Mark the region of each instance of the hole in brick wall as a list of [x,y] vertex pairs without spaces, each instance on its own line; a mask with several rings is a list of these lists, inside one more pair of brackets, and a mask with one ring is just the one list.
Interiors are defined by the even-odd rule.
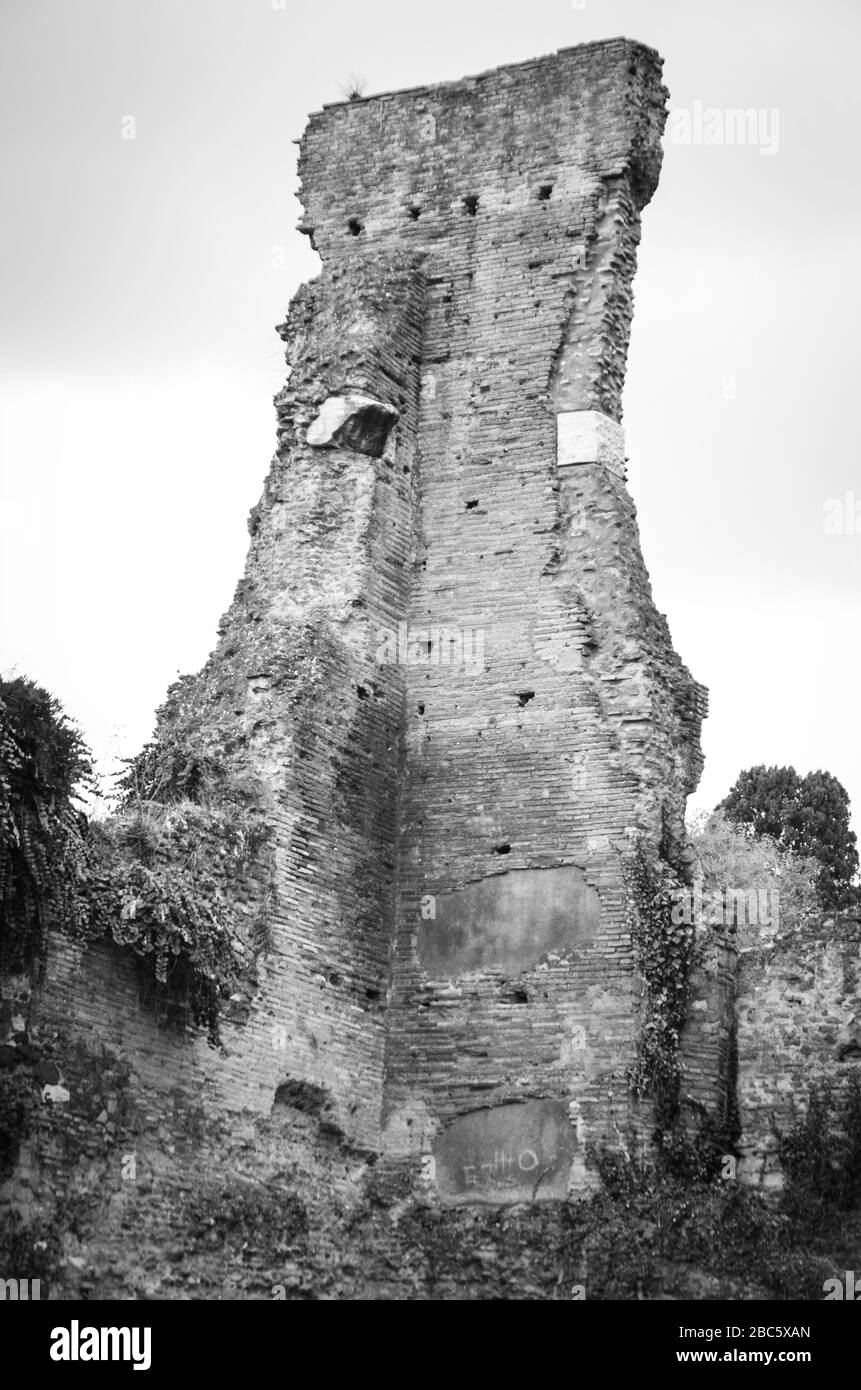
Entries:
[[551,199],[553,192],[553,185],[548,183],[540,185],[538,196],[540,201],[548,201]]
[[525,1004],[529,1002],[527,989],[520,987],[512,989],[504,998],[506,1002]]
[[425,704],[418,704],[418,711],[419,715],[424,715],[425,711]]
[[535,698],[535,691],[524,691],[522,692],[517,692],[517,696],[521,707],[525,707],[529,702]]
[[494,847],[494,852],[500,855],[506,855],[510,853],[511,847],[509,843],[506,842]]
[[417,205],[411,205],[406,209],[411,220],[416,221],[420,218],[422,211],[421,207]]
[[365,700],[369,698],[369,693],[367,689],[362,686],[357,686],[357,692],[360,700]]
[[466,503],[466,510],[472,510],[477,508],[479,504],[478,498],[474,500],[471,500]]
[[363,229],[361,222],[355,218],[351,218],[348,222],[348,229],[351,235],[355,237],[359,236]]
[[479,203],[479,195],[471,194],[465,196],[463,200],[464,207],[470,216],[476,216]]
[[307,1114],[318,1116],[331,1106],[331,1100],[324,1088],[301,1080],[288,1079],[276,1088],[272,1107],[288,1106]]

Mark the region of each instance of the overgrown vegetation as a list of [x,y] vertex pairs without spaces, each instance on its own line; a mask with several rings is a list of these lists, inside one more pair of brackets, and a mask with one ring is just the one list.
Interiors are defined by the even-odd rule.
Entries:
[[817,864],[816,886],[821,904],[827,909],[852,909],[861,905],[861,889],[858,885],[859,861],[856,836],[850,827],[850,806],[848,794],[840,782],[828,772],[817,771],[802,777],[791,767],[766,767],[761,765],[742,772],[727,797],[717,809],[753,837],[767,837],[798,856],[813,858]]
[[346,100],[351,101],[356,101],[360,100],[364,97],[367,86],[367,80],[365,77],[352,72],[341,86],[341,91]]
[[643,1008],[639,1027],[636,1064],[631,1080],[636,1094],[653,1098],[658,1139],[672,1128],[679,1111],[680,1073],[677,1048],[687,1012],[690,980],[697,949],[696,924],[674,921],[673,907],[683,887],[679,874],[664,860],[652,861],[643,845],[639,845],[627,868],[628,914],[638,969],[644,982]]
[[820,866],[813,857],[801,855],[783,846],[777,839],[765,834],[754,836],[737,823],[730,821],[720,811],[707,816],[701,816],[690,826],[690,844],[698,859],[698,871],[705,902],[715,895],[724,895],[731,891],[760,894],[769,903],[769,918],[778,918],[772,924],[786,931],[798,928],[821,915],[822,906],[816,889]]
[[4,1182],[13,1172],[17,1163],[21,1145],[30,1129],[32,1118],[38,1103],[38,1094],[31,1073],[18,1067],[4,1067],[0,1072],[0,1183]]
[[[211,1045],[218,1046],[221,1000],[234,992],[240,975],[266,940],[265,924],[255,919],[253,944],[223,892],[223,883],[259,870],[268,832],[241,791],[230,788],[214,760],[172,730],[128,763],[118,783],[119,802],[114,815],[104,822],[90,822],[74,804],[78,791],[93,774],[85,745],[55,699],[28,681],[0,683],[0,969],[26,969],[44,956],[48,929],[58,929],[89,940],[109,939],[131,951],[140,963],[143,990],[170,1019],[187,1016],[206,1029]],[[271,888],[263,897],[271,906]]]
[[[415,1297],[447,1299],[469,1296],[489,1299],[514,1298],[571,1299],[582,1288],[588,1301],[666,1298],[822,1300],[825,1281],[853,1265],[844,1262],[861,1237],[861,1209],[832,1204],[824,1221],[820,1211],[807,1205],[793,1178],[785,1193],[768,1199],[738,1182],[733,1164],[716,1154],[712,1142],[676,1140],[676,1150],[655,1156],[653,1149],[629,1133],[614,1147],[590,1153],[601,1177],[601,1189],[589,1200],[489,1209],[445,1209],[407,1201],[390,1189],[375,1208],[369,1203],[353,1219],[357,1245],[374,1276]],[[397,1224],[397,1244],[393,1251],[388,1211],[394,1202],[403,1209]],[[838,1135],[845,1129],[845,1112],[835,1114]],[[366,1298],[370,1290],[360,1277],[356,1286]]]
[[26,1280],[39,1280],[42,1286],[39,1296],[47,1298],[61,1266],[62,1246],[60,1231],[63,1225],[55,1218],[49,1223],[38,1222],[26,1224],[17,1212],[5,1210],[0,1213],[0,1257],[5,1276]]
[[[695,1278],[725,1285],[727,1281],[783,1299],[821,1298],[823,1280],[829,1272],[827,1242],[815,1239],[807,1225],[791,1221],[780,1205],[764,1201],[760,1195],[716,1173],[710,1180],[694,1180],[642,1155],[633,1146],[627,1154],[604,1151],[598,1162],[603,1188],[580,1218],[586,1220],[590,1280],[593,1296],[616,1298],[653,1297],[695,1271]],[[715,1290],[693,1296],[716,1297]]]
[[833,1080],[811,1085],[805,1112],[789,1132],[778,1134],[778,1155],[787,1179],[785,1201],[787,1208],[796,1219],[802,1218],[820,1227],[829,1223],[836,1214],[861,1208],[861,1075],[853,1071],[844,1087],[838,1087]]
[[92,780],[92,766],[84,742],[55,699],[31,682],[20,678],[0,682],[0,971],[9,972],[25,971],[43,956],[47,931],[51,926],[88,924],[88,909],[79,882],[89,869],[86,819],[76,805],[77,793]]
[[825,1084],[812,1087],[804,1114],[777,1141],[787,1185],[775,1200],[739,1184],[730,1154],[721,1156],[717,1137],[708,1133],[693,1142],[675,1134],[670,1145],[646,1154],[633,1134],[620,1146],[591,1153],[602,1180],[602,1191],[576,1217],[600,1238],[586,1237],[591,1277],[610,1297],[630,1297],[657,1292],[669,1265],[694,1266],[704,1275],[720,1280],[731,1278],[784,1299],[822,1299],[824,1280],[835,1274],[834,1262],[846,1241],[861,1238],[861,1076],[855,1073],[841,1090]]

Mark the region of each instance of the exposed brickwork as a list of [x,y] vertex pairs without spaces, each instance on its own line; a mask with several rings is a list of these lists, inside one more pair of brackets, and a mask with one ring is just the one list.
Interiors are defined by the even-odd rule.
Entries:
[[[248,565],[205,670],[174,687],[160,718],[160,737],[193,725],[232,784],[243,787],[273,835],[269,871],[226,887],[251,918],[270,898],[272,945],[226,1014],[223,1053],[158,1026],[122,953],[52,941],[46,984],[28,1012],[29,1036],[56,1036],[68,1059],[69,1106],[44,1113],[29,1139],[14,1200],[28,1212],[52,1209],[90,1151],[83,1094],[107,1095],[121,1067],[123,1107],[86,1194],[103,1193],[104,1216],[67,1280],[102,1292],[205,1292],[233,1278],[196,1244],[186,1273],[177,1268],[183,1233],[196,1228],[191,1199],[219,1181],[250,1185],[304,1204],[317,1241],[311,1252],[298,1211],[282,1252],[236,1285],[259,1293],[282,1267],[294,1294],[325,1288],[353,1205],[420,1198],[431,1224],[446,1199],[470,1197],[457,1135],[480,1172],[484,1202],[588,1190],[587,1146],[635,1119],[629,1088],[641,996],[626,916],[623,859],[639,837],[651,850],[682,849],[685,799],[698,782],[705,695],[674,654],[665,620],[655,611],[617,447],[641,212],[657,186],[666,98],[655,53],[615,39],[440,87],[337,105],[312,117],[301,150],[304,226],[324,260],[321,277],[298,292],[282,330],[292,372],[277,400],[278,450],[251,525]],[[690,1033],[688,1087],[708,1105],[719,1105],[728,1068],[727,971],[713,973],[708,1029]],[[499,959],[461,947],[457,918],[439,950],[420,951],[420,936],[479,899],[500,913]],[[145,1177],[126,1183],[118,1168],[130,1150]],[[530,1256],[521,1275],[531,1290],[547,1281]],[[443,657],[469,631],[469,642],[453,665]],[[416,1286],[432,1292],[433,1270],[423,1265]]]
[[[386,1061],[386,1147],[418,1160],[444,1122],[471,1109],[535,1095],[570,1104],[581,1142],[608,1131],[630,1109],[625,1074],[633,1059],[638,995],[624,910],[621,856],[636,831],[656,845],[666,825],[680,839],[684,800],[699,776],[699,729],[705,699],[675,657],[640,557],[634,509],[622,479],[601,464],[557,468],[557,416],[589,409],[619,417],[641,209],[657,182],[664,96],[654,55],[629,44],[580,49],[438,93],[394,95],[385,106],[340,107],[312,120],[301,160],[308,222],[323,257],[339,258],[350,245],[349,218],[361,223],[360,241],[414,246],[422,255],[429,286],[420,424],[419,536],[409,621],[421,634],[440,626],[483,633],[483,668],[407,667],[407,752],[399,862],[399,904]],[[416,952],[423,898],[444,896],[504,871],[543,871],[564,864],[580,867],[601,899],[601,928],[594,940],[553,953],[526,973],[504,964],[457,979],[429,979]],[[379,176],[359,185],[358,166],[379,168]]]
[[700,1133],[703,1120],[707,1118],[728,1148],[735,1137],[737,1122],[735,1090],[737,1059],[736,1003],[738,983],[738,951],[735,931],[702,925],[698,931],[698,963],[691,976],[688,1016],[679,1047],[683,1125],[692,1136]]

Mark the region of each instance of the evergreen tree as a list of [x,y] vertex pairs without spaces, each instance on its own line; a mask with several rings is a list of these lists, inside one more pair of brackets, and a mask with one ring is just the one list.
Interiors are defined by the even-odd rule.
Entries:
[[856,836],[850,828],[850,805],[847,791],[831,773],[818,771],[801,778],[794,768],[757,766],[742,772],[728,796],[719,807],[728,820],[745,827],[756,836],[768,836],[797,855],[814,858],[820,866],[817,888],[823,906],[830,909],[850,908],[859,904],[861,892],[855,883],[859,866]]

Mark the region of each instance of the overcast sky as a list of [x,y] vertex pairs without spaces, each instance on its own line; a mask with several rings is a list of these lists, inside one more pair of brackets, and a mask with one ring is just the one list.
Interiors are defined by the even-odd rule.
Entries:
[[[2,0],[0,10],[0,149],[6,206],[0,228],[0,669],[28,675],[58,694],[105,765],[140,748],[171,679],[204,663],[245,562],[247,513],[258,497],[274,446],[272,397],[284,379],[283,348],[274,330],[299,282],[317,273],[318,260],[296,228],[296,145],[308,112],[340,97],[352,73],[365,78],[368,92],[448,80],[585,41],[626,34],[662,51],[673,110],[690,113],[691,143],[668,137],[661,186],[645,217],[625,406],[631,484],[656,597],[683,659],[712,692],[705,776],[695,804],[714,806],[743,767],[761,762],[827,769],[843,781],[861,812],[859,572],[861,568],[861,470],[849,406],[857,401],[861,201],[857,171],[859,14],[858,0],[638,0],[443,0],[421,5],[373,0]],[[748,144],[706,144],[696,115],[745,107],[763,113]],[[827,535],[825,506],[857,495],[858,524]]]

